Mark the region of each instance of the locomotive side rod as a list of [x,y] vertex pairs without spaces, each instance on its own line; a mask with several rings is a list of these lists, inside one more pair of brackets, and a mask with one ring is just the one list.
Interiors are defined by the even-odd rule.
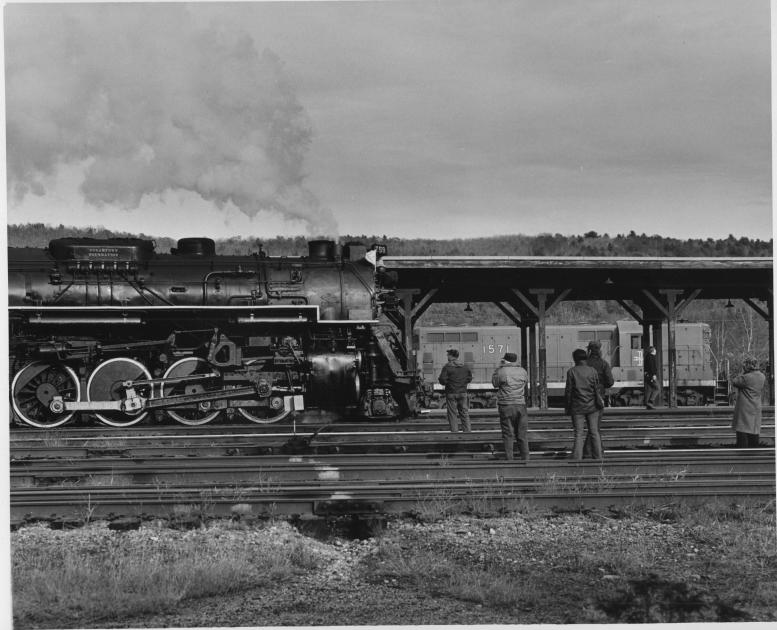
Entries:
[[238,398],[257,393],[255,387],[244,387],[230,390],[222,390],[162,398],[150,399],[139,396],[128,396],[126,400],[114,401],[64,401],[60,396],[55,396],[50,403],[50,408],[53,413],[62,413],[72,411],[107,411],[136,412],[148,409],[163,409],[168,407],[227,399]]

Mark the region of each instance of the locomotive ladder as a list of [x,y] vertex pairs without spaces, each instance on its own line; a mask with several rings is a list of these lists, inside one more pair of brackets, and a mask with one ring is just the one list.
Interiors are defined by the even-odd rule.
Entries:
[[714,396],[714,402],[715,406],[728,406],[730,403],[730,398],[731,388],[729,378],[729,361],[725,360],[723,364],[724,366],[723,378],[720,378],[722,372],[718,371],[717,374]]

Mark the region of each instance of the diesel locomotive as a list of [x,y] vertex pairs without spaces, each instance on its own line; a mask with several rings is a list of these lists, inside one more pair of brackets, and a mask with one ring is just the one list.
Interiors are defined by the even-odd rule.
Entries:
[[57,427],[80,415],[91,416],[108,425],[122,427],[166,416],[186,425],[203,425],[223,414],[257,423],[275,423],[294,411],[316,409],[363,417],[393,417],[413,412],[416,375],[407,370],[407,354],[392,328],[379,322],[380,311],[396,303],[392,289],[384,289],[375,260],[386,248],[353,243],[342,246],[326,240],[309,241],[307,256],[269,256],[260,249],[249,255],[217,255],[212,238],[181,238],[169,253],[157,252],[153,241],[138,239],[108,239],[64,238],[51,241],[47,249],[8,248],[8,274],[12,411],[18,421],[40,428]]
[[[546,326],[546,368],[548,397],[551,404],[563,407],[563,400],[566,372],[573,365],[572,352],[577,348],[585,349],[590,341],[600,341],[602,357],[611,365],[614,381],[608,396],[611,406],[643,405],[643,366],[642,327],[634,321],[624,320],[613,323]],[[458,348],[461,360],[472,370],[473,380],[468,387],[473,407],[496,407],[495,393],[491,384],[491,374],[505,352],[521,353],[521,338],[519,328],[503,326],[435,326],[418,328],[419,367],[426,383],[434,384],[434,391],[425,397],[425,406],[439,406],[441,387],[435,383],[445,361],[447,348]],[[710,349],[711,328],[707,323],[677,323],[676,330],[677,401],[679,405],[704,405],[714,401],[716,380]],[[663,333],[664,385],[668,389],[667,347],[666,342],[668,337],[665,324]]]

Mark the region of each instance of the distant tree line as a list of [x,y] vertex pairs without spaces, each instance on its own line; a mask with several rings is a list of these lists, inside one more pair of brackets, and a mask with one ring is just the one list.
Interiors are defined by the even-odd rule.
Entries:
[[[724,239],[679,239],[631,232],[612,236],[591,231],[581,235],[541,234],[536,236],[510,235],[463,239],[406,239],[381,235],[344,235],[338,239],[340,243],[361,242],[368,245],[377,242],[386,243],[390,255],[483,256],[513,255],[518,256],[601,256],[724,257],[772,256],[772,239],[766,240],[729,236]],[[138,233],[116,232],[100,227],[76,228],[63,225],[55,226],[39,223],[13,224],[8,226],[8,246],[45,247],[51,239],[73,236],[94,238],[137,237],[156,241],[158,250],[165,252],[175,245],[175,239]],[[309,238],[304,236],[259,238],[235,237],[216,240],[217,254],[246,254],[258,251],[260,244],[269,255],[305,255]]]

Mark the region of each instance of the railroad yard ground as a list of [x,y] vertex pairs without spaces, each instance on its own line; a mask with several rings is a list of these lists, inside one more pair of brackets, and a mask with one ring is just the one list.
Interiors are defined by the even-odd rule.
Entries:
[[511,514],[462,515],[444,503],[420,504],[413,518],[393,518],[372,528],[368,537],[354,538],[337,529],[315,531],[310,523],[293,526],[285,521],[213,521],[193,529],[171,529],[162,521],[149,521],[136,530],[113,531],[104,520],[71,530],[54,530],[43,524],[28,525],[12,532],[14,628],[98,628],[352,625],[602,623],[722,621],[775,621],[777,614],[777,546],[774,504],[709,503],[699,507],[676,504],[560,513],[528,504]]

